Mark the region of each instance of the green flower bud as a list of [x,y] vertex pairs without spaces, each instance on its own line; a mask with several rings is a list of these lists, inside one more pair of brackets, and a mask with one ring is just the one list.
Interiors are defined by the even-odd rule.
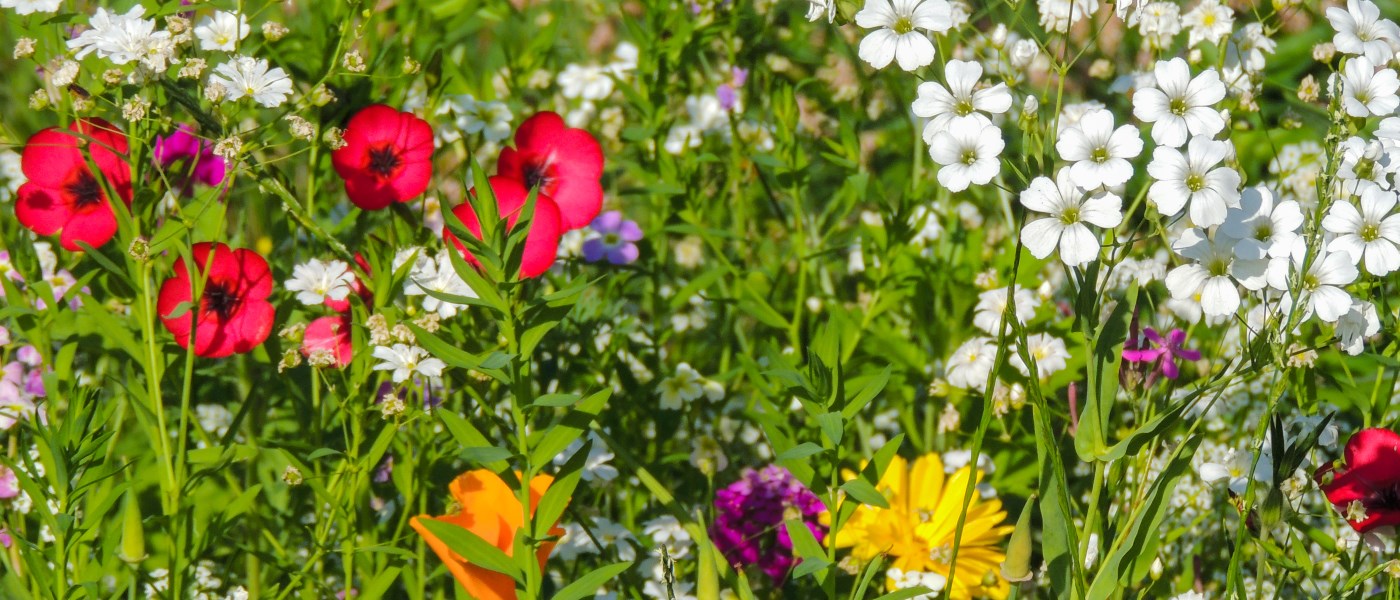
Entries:
[[1034,511],[1036,498],[1033,494],[1028,500],[1018,520],[1007,547],[1006,558],[1001,565],[1001,572],[1003,577],[1010,582],[1021,582],[1029,580],[1033,575],[1031,564],[1033,547],[1031,517]]
[[140,508],[134,492],[129,490],[126,496],[124,510],[122,536],[118,558],[135,568],[148,556],[145,549],[144,533]]

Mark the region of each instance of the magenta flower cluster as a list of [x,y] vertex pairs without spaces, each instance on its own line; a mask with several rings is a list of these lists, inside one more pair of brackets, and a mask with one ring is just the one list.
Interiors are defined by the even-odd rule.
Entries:
[[826,510],[824,504],[786,469],[776,465],[770,465],[760,470],[746,469],[739,480],[716,492],[716,517],[709,533],[717,547],[737,570],[754,564],[776,583],[782,583],[799,560],[793,556],[792,542],[784,525],[784,520],[796,518],[803,521],[819,542],[826,536],[827,528],[819,522],[819,515]]

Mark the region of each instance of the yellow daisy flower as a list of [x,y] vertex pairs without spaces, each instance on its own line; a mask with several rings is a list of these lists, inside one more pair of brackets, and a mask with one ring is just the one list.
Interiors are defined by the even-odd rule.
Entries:
[[[947,578],[958,521],[967,487],[980,481],[983,473],[966,466],[947,476],[938,454],[927,454],[910,463],[898,455],[893,459],[877,487],[890,503],[888,509],[862,505],[834,537],[837,548],[850,548],[852,558],[866,563],[883,553],[891,559],[890,568],[906,572],[935,573]],[[989,598],[1003,600],[1009,595],[1009,584],[1000,574],[999,565],[1005,558],[1003,542],[1015,527],[1006,522],[1006,514],[999,499],[984,499],[974,490],[958,552],[956,573],[951,583],[951,599]]]

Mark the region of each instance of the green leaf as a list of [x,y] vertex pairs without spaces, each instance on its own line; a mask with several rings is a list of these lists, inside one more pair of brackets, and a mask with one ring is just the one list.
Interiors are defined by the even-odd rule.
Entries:
[[551,600],[580,600],[593,597],[601,586],[613,579],[632,566],[633,562],[623,562],[603,566],[583,575],[561,589],[553,596]]
[[815,418],[825,438],[829,441],[832,446],[839,446],[843,438],[845,423],[845,419],[841,412],[833,412],[819,415]]
[[783,462],[804,459],[814,455],[819,454],[825,451],[821,446],[811,442],[805,442],[780,453],[776,458],[776,462]]
[[933,594],[933,591],[923,586],[916,586],[918,587],[904,589],[889,593],[878,597],[876,600],[905,600],[927,594]]
[[[1122,359],[1122,348],[1127,336],[1130,317],[1134,313],[1138,295],[1138,288],[1135,282],[1130,285],[1123,299],[1115,307],[1108,320],[1092,333],[1086,332],[1086,340],[1093,341],[1093,355],[1087,363],[1087,392],[1084,402],[1084,411],[1080,418],[1075,436],[1076,453],[1086,462],[1100,460],[1109,449],[1108,435],[1111,428],[1111,409],[1116,400]],[[1089,289],[1085,289],[1085,294],[1094,293]]]
[[852,498],[864,504],[881,508],[889,508],[888,499],[876,489],[874,485],[862,478],[855,478],[844,483],[839,487]]
[[430,518],[420,518],[416,521],[445,544],[453,551],[477,566],[509,576],[517,582],[523,582],[523,574],[503,551],[472,532],[460,526]]
[[539,442],[531,452],[533,464],[541,465],[549,462],[575,440],[581,437],[606,404],[612,393],[611,387],[593,394],[582,400],[560,420],[552,424]]
[[[484,453],[484,448],[492,448],[492,442],[487,438],[468,421],[449,410],[439,409],[434,412],[442,422],[456,443],[469,450],[478,450]],[[505,457],[489,457],[489,460],[483,460],[480,464],[484,467],[498,472],[506,470],[510,466],[502,459]],[[511,454],[506,450],[506,457]]]
[[532,404],[532,406],[543,407],[566,407],[571,406],[579,401],[581,397],[577,394],[569,393],[555,393],[537,397]]

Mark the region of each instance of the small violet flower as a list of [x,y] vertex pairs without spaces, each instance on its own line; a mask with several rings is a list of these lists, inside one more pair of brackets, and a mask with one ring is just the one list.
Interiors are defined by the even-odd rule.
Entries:
[[180,125],[170,136],[157,136],[154,144],[153,153],[155,160],[163,166],[168,167],[178,161],[185,161],[192,180],[213,187],[220,185],[224,180],[228,167],[227,160],[214,154],[214,145],[204,142],[194,134],[193,128],[188,125]]
[[1155,329],[1147,328],[1143,331],[1145,336],[1156,348],[1127,349],[1123,350],[1123,359],[1134,363],[1156,363],[1154,375],[1158,373],[1170,379],[1176,379],[1179,374],[1178,360],[1193,361],[1201,359],[1201,351],[1182,348],[1187,336],[1182,329],[1172,329],[1165,340]]
[[597,235],[585,241],[582,247],[583,256],[587,262],[597,262],[605,258],[610,263],[616,265],[630,264],[638,259],[639,251],[636,242],[643,238],[643,234],[636,222],[624,219],[619,211],[608,211],[595,218],[590,225]]

